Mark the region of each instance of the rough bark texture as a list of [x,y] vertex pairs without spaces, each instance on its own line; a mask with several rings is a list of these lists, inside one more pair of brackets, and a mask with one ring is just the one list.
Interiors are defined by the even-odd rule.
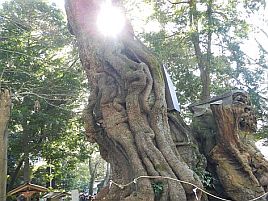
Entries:
[[10,94],[8,90],[2,90],[4,91],[0,91],[0,176],[0,200],[6,200],[6,189],[7,169],[7,142],[8,138],[7,129],[7,124],[9,120],[10,116],[11,99]]
[[[249,134],[253,132],[256,128],[256,120],[253,115],[248,97],[243,95],[243,96],[234,97],[234,102],[227,105],[220,104],[220,105],[215,104],[210,106],[211,110],[201,116],[198,117],[198,123],[195,123],[195,128],[198,133],[197,138],[201,145],[201,149],[208,159],[208,170],[213,173],[214,178],[219,181],[214,184],[216,192],[220,196],[235,200],[240,201],[253,199],[264,194],[267,189],[268,181],[268,163],[254,145],[249,138]],[[266,200],[265,197],[257,200]]]
[[[263,158],[261,159],[256,150],[252,152],[252,148],[242,142],[239,137],[239,123],[242,112],[240,106],[234,106],[231,108],[213,105],[211,107],[217,126],[218,133],[217,140],[217,145],[213,149],[211,153],[211,157],[217,165],[216,170],[221,183],[225,190],[226,194],[234,200],[250,200],[264,194],[267,183],[260,184],[260,176],[265,177],[267,182],[268,164]],[[267,175],[260,175],[265,174]]]
[[[191,170],[197,163],[198,156],[192,143],[187,126],[176,115],[167,113],[162,66],[157,60],[134,36],[130,25],[126,25],[124,30],[119,37],[115,39],[105,38],[98,33],[96,26],[96,18],[102,1],[98,0],[66,0],[66,9],[69,25],[77,39],[81,61],[87,73],[91,89],[88,106],[85,112],[87,136],[90,140],[99,144],[102,156],[106,160],[111,164],[112,174],[112,180],[121,184],[127,183],[140,176],[163,176],[186,181],[202,187],[201,183],[197,175]],[[124,200],[128,201],[135,200],[151,201],[156,200],[185,201],[196,200],[193,186],[184,184],[170,180],[160,180],[140,179],[137,183],[121,189],[113,185],[106,196],[101,199],[110,200]],[[162,182],[163,190],[159,195],[155,195],[152,183]],[[187,164],[185,158],[197,157]],[[175,137],[177,141],[177,148],[173,141]],[[197,191],[199,198],[202,192]]]

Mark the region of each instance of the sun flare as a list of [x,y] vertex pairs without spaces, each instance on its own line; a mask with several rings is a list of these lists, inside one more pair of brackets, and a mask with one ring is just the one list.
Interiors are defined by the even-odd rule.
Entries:
[[118,7],[114,7],[111,2],[111,0],[106,0],[106,2],[102,4],[100,12],[97,19],[97,26],[99,30],[104,36],[111,37],[116,37],[122,30],[124,26],[125,22],[125,17],[123,13]]

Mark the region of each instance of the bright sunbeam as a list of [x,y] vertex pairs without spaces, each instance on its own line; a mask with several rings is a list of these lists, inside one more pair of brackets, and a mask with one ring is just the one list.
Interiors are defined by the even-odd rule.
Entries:
[[113,6],[111,2],[111,0],[106,0],[106,1],[101,7],[101,9],[97,19],[97,25],[99,30],[103,35],[112,37],[116,37],[122,30],[124,26],[125,22],[125,17],[122,11],[118,8]]

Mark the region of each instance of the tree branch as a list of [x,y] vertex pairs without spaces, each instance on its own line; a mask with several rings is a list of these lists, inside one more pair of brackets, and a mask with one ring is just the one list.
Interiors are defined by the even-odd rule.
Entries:
[[174,5],[183,4],[189,4],[191,2],[187,1],[175,2],[173,2],[169,1],[171,0],[167,0],[168,2]]

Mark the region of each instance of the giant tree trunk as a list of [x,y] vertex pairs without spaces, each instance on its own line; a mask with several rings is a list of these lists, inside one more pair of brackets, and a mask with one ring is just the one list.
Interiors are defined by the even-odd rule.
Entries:
[[238,201],[251,200],[261,196],[263,196],[256,200],[266,200],[264,195],[268,185],[268,163],[257,149],[249,136],[256,130],[256,119],[252,110],[250,101],[247,94],[245,92],[237,91],[217,97],[201,103],[191,105],[190,108],[194,113],[197,116],[193,123],[194,128],[197,133],[197,139],[200,144],[200,148],[206,157],[208,162],[208,171],[211,172],[218,182],[212,183],[215,187],[215,192],[222,197]]
[[[89,81],[91,90],[88,107],[85,113],[87,134],[90,140],[99,144],[102,156],[106,160],[111,164],[112,174],[112,180],[120,184],[125,184],[140,176],[162,176],[185,181],[203,187],[198,177],[184,160],[187,156],[181,156],[173,141],[172,133],[188,133],[186,125],[179,121],[174,114],[171,120],[172,128],[169,124],[165,95],[164,81],[161,66],[157,59],[139,41],[135,39],[130,25],[126,25],[124,31],[116,38],[105,38],[97,32],[96,22],[97,14],[103,1],[99,0],[66,0],[66,10],[70,27],[77,39],[81,61],[86,71]],[[195,187],[171,180],[142,178],[122,189],[113,184],[104,200],[121,200],[134,201],[138,200],[151,201],[155,200],[178,201],[185,201],[196,200],[196,196],[193,190]],[[191,137],[184,135],[188,142],[179,144],[178,146],[186,146],[188,150],[195,148],[191,144]],[[155,194],[152,183],[163,186],[163,190],[159,194]],[[197,190],[197,196],[201,198],[201,192]]]
[[0,176],[0,200],[6,200],[6,189],[7,169],[7,142],[8,138],[7,133],[7,124],[9,120],[10,116],[11,99],[10,94],[8,90],[2,90],[4,91],[0,91]]
[[[248,200],[253,199],[264,194],[268,184],[268,163],[258,152],[256,148],[241,138],[247,137],[238,133],[241,132],[241,116],[244,112],[245,107],[241,107],[241,105],[234,105],[231,107],[225,107],[221,105],[212,105],[211,108],[216,122],[218,134],[217,137],[217,144],[211,152],[211,157],[216,165],[216,171],[219,179],[227,195],[234,200]],[[266,200],[265,197],[257,200]],[[242,132],[249,132],[247,130]],[[248,133],[244,133],[245,136]]]
[[[86,130],[89,140],[99,144],[102,157],[111,164],[112,174],[112,180],[117,183],[122,184],[133,182],[125,186],[112,185],[108,193],[103,200],[119,200],[134,201],[138,200],[151,201],[155,200],[168,201],[187,201],[196,200],[193,186],[181,183],[174,180],[182,180],[193,184],[202,187],[200,180],[193,170],[202,160],[201,155],[197,153],[193,144],[192,134],[177,113],[168,113],[166,104],[164,82],[161,65],[153,55],[134,36],[131,26],[127,24],[124,31],[116,38],[104,38],[97,30],[96,24],[98,11],[103,0],[66,0],[66,9],[70,28],[77,39],[81,61],[86,71],[91,89],[88,106],[85,112]],[[252,145],[242,141],[237,135],[243,124],[247,125],[245,113],[250,108],[231,105],[229,109],[221,106],[211,106],[214,115],[210,114],[212,122],[207,125],[213,132],[213,139],[202,148],[209,161],[213,166],[212,171],[218,179],[224,196],[239,201],[251,199],[263,194],[268,184],[267,163]],[[161,176],[173,179],[163,179],[153,180],[149,178],[144,178],[132,181],[141,176]],[[197,196],[202,197],[201,192],[197,190]],[[154,186],[163,187],[161,191]],[[240,106],[245,102],[237,101]]]

